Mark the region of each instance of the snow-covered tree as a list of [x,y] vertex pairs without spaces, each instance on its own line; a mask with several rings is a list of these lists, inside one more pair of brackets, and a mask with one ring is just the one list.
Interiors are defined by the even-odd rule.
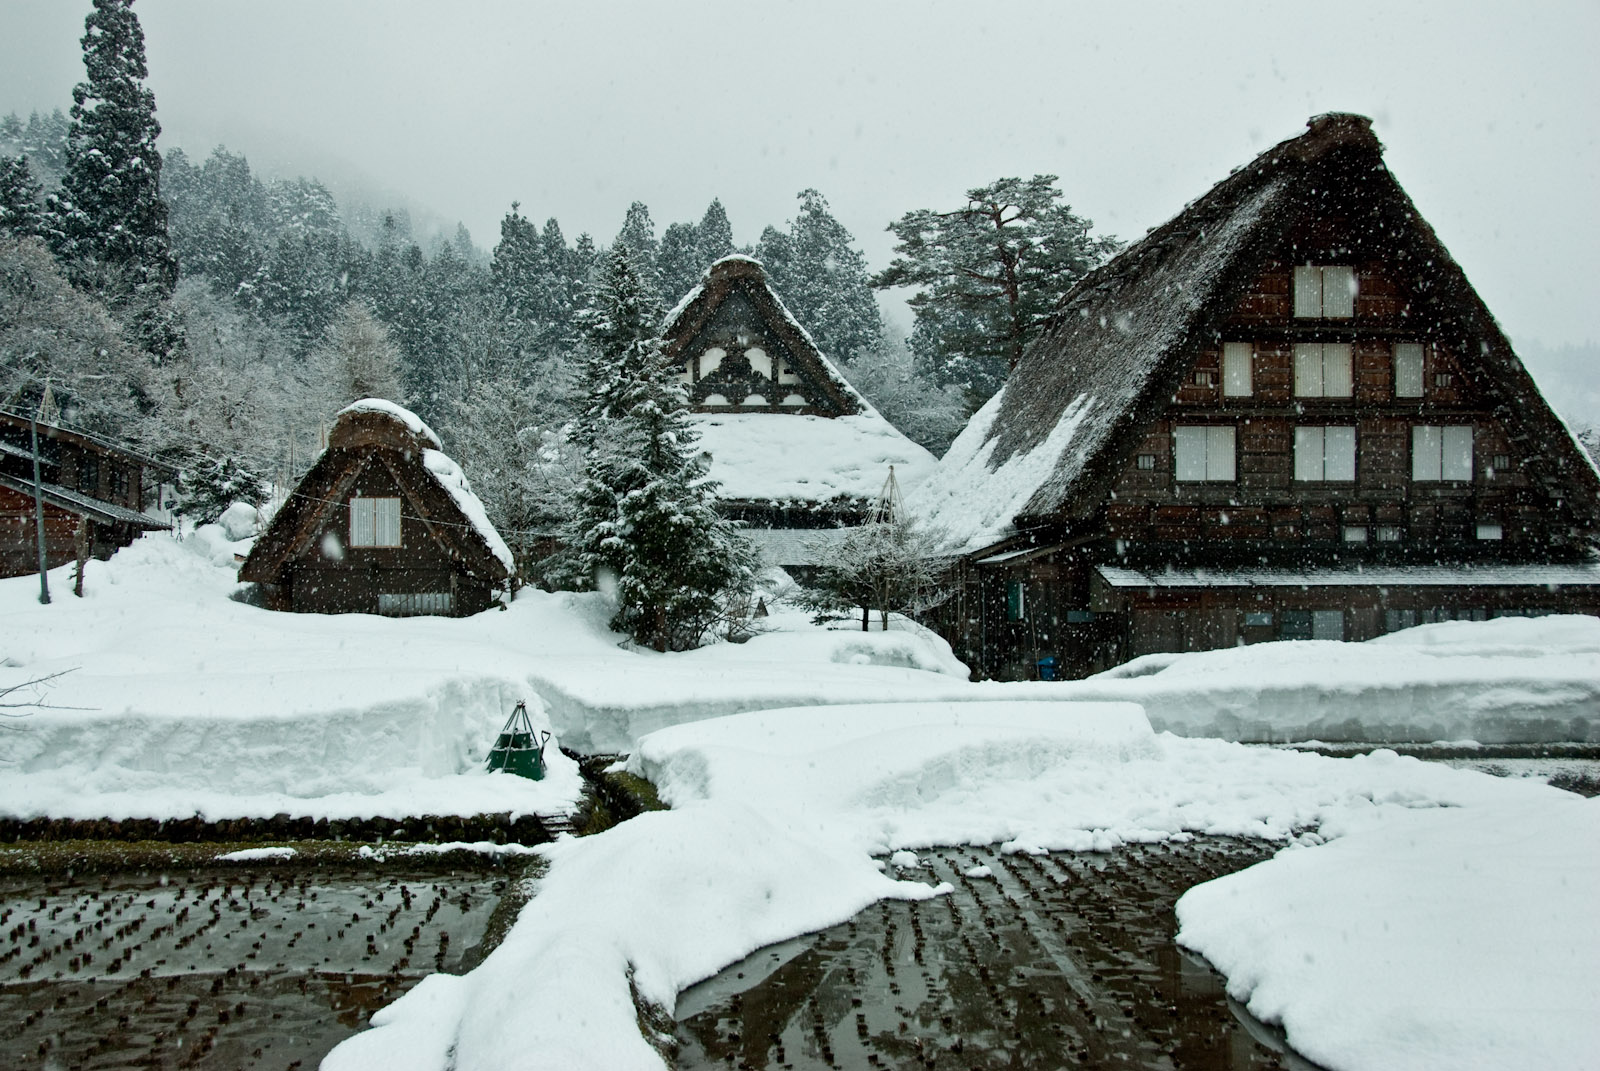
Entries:
[[352,301],[345,304],[329,327],[324,344],[313,358],[326,372],[331,393],[324,406],[330,412],[361,398],[374,397],[404,403],[405,395],[401,382],[400,351],[390,338],[389,331],[363,302]]
[[93,431],[142,442],[146,435],[146,419],[155,393],[152,368],[127,345],[122,327],[97,299],[73,289],[47,247],[37,238],[16,238],[0,233],[0,405],[21,409],[37,403],[47,382],[65,420]]
[[862,631],[869,631],[870,610],[878,610],[882,629],[887,630],[889,613],[915,614],[933,608],[948,594],[941,580],[945,562],[940,558],[939,543],[906,515],[898,514],[875,517],[871,522],[850,531],[838,544],[828,544],[824,563],[802,602],[823,613],[860,608]]
[[707,463],[688,418],[687,395],[665,358],[657,331],[659,315],[649,288],[632,266],[630,248],[620,242],[609,254],[595,299],[591,338],[599,365],[585,413],[588,449],[572,540],[580,573],[602,587],[613,587],[618,607],[611,626],[658,650],[681,650],[699,645],[708,629],[746,599],[754,580],[755,556],[747,542],[715,511],[715,485],[707,478]]
[[26,155],[0,159],[0,233],[9,234],[15,237],[43,237],[45,227],[41,185],[32,178]]
[[648,289],[659,297],[661,289],[661,280],[659,268],[660,244],[656,237],[654,224],[647,206],[643,202],[635,201],[630,204],[622,227],[615,239],[614,245],[626,247],[633,270]]
[[701,263],[697,227],[690,223],[674,223],[668,226],[662,237],[659,259],[663,302],[674,303],[696,285],[709,261]]
[[720,200],[714,198],[706,210],[696,230],[698,259],[701,270],[736,251],[732,234],[731,225],[725,209]]
[[871,281],[875,287],[920,287],[909,302],[919,321],[912,337],[914,350],[940,384],[960,385],[973,409],[997,391],[1060,297],[1080,278],[1118,248],[1116,240],[1090,236],[1091,223],[1061,204],[1056,175],[1037,175],[1030,179],[1006,178],[968,192],[966,205],[946,213],[919,208],[889,226],[897,239],[895,260]]
[[786,233],[770,227],[765,230],[755,252],[788,308],[812,335],[822,352],[837,361],[847,361],[860,349],[875,345],[883,331],[881,317],[870,283],[864,255],[854,247],[853,235],[831,215],[826,199],[815,189],[804,190],[798,196],[802,206]]
[[177,279],[177,264],[168,241],[167,208],[160,191],[162,158],[155,146],[161,129],[155,117],[155,96],[144,84],[147,74],[142,30],[128,0],[94,0],[81,41],[87,79],[74,87],[70,131],[60,193],[51,197],[53,241],[57,254],[67,263],[74,280],[123,298],[137,295],[146,301],[169,294]]
[[898,335],[886,336],[873,345],[857,351],[854,359],[840,367],[849,382],[892,424],[905,435],[938,456],[942,454],[965,424],[966,416],[961,389],[953,385],[939,387],[918,369],[912,350],[906,339]]

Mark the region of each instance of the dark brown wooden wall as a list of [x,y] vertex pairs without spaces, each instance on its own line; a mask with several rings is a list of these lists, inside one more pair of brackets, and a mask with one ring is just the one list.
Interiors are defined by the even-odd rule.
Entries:
[[[326,613],[378,613],[379,593],[400,594],[453,591],[457,616],[486,610],[493,599],[489,583],[467,576],[428,530],[386,466],[375,457],[367,461],[351,489],[343,494],[340,504],[329,510],[309,543],[285,569],[280,586],[279,605],[296,611]],[[350,547],[348,501],[352,497],[401,497],[401,548]],[[324,538],[331,534],[342,549],[343,557],[324,555]]]

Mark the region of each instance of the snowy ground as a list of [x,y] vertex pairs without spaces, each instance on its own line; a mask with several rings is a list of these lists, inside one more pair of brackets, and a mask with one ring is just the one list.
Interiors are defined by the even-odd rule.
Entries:
[[[1071,684],[972,684],[939,640],[913,629],[871,634],[814,630],[798,615],[776,615],[766,636],[678,656],[621,649],[597,597],[525,593],[507,610],[460,621],[275,614],[231,600],[235,546],[208,528],[182,543],[155,536],[89,569],[87,598],[74,599],[61,569],[53,606],[38,606],[33,579],[0,580],[0,689],[64,670],[40,695],[50,705],[0,732],[0,815],[62,817],[311,814],[331,817],[562,809],[578,794],[576,770],[552,753],[552,777],[540,784],[481,773],[483,754],[515,700],[526,697],[565,742],[592,751],[624,751],[673,806],[594,837],[548,845],[549,872],[503,945],[472,975],[431,977],[330,1057],[327,1068],[662,1067],[640,1029],[634,1000],[669,1009],[678,991],[764,944],[842,921],[876,898],[938,896],[913,868],[887,871],[874,859],[940,844],[1000,844],[1016,852],[1083,850],[1205,833],[1269,838],[1291,847],[1267,864],[1192,892],[1183,902],[1183,941],[1220,964],[1237,995],[1328,1068],[1580,1066],[1600,1049],[1600,982],[1570,965],[1600,962],[1598,805],[1524,779],[1503,780],[1381,752],[1344,760],[1159,732],[1397,723],[1426,716],[1447,727],[1526,718],[1590,730],[1600,677],[1600,623],[1578,618],[1429,626],[1370,645],[1283,644],[1144,662],[1119,674]],[[538,1010],[538,1045],[501,1024]],[[1435,1043],[1471,1026],[1468,1049]]]

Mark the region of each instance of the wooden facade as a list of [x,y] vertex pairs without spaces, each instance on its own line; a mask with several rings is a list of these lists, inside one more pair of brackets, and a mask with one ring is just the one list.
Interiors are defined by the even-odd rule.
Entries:
[[1076,286],[1008,383],[989,437],[999,440],[994,463],[1039,447],[1060,422],[1077,420],[1057,466],[1013,515],[1013,534],[964,558],[940,627],[982,676],[1014,678],[1038,675],[1040,662],[1077,677],[1147,653],[1206,649],[1272,639],[1363,639],[1430,620],[1560,612],[1600,613],[1600,572],[1589,562],[1600,525],[1600,477],[1537,390],[1481,301],[1387,170],[1366,119],[1338,115],[1314,118],[1307,134],[1275,147]]
[[[162,484],[175,482],[175,474],[170,467],[110,440],[85,431],[49,424],[37,425],[47,565],[52,568],[84,557],[106,558],[145,531],[166,529],[169,523],[158,515]],[[0,409],[0,576],[18,576],[37,569],[37,541],[34,499],[32,435],[27,417]]]
[[491,607],[496,589],[511,577],[511,558],[454,464],[440,452],[438,438],[413,415],[390,404],[368,401],[341,412],[325,451],[263,533],[240,571],[240,580],[260,584],[269,608],[320,613],[369,613],[400,617],[427,614],[465,616]]

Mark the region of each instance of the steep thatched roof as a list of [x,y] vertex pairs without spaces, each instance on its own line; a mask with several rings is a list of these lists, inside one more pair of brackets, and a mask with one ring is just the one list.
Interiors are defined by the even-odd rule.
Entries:
[[307,551],[323,528],[330,513],[346,509],[346,497],[363,468],[370,463],[386,466],[404,495],[403,513],[418,521],[464,573],[498,583],[514,571],[513,557],[456,464],[439,450],[440,441],[434,432],[410,411],[385,400],[365,399],[340,412],[325,450],[257,540],[239,575],[244,582],[277,583],[283,567]]
[[1310,119],[1307,132],[1272,147],[1071,288],[1003,388],[974,418],[917,496],[919,508],[958,543],[972,549],[1038,522],[1076,522],[1093,515],[1149,422],[1167,405],[1198,349],[1216,344],[1237,303],[1298,224],[1335,211],[1347,217],[1362,245],[1399,251],[1417,268],[1413,314],[1421,335],[1444,344],[1466,359],[1464,371],[1516,440],[1526,443],[1531,472],[1549,486],[1580,487],[1592,503],[1600,493],[1600,479],[1540,395],[1485,305],[1382,161],[1382,147],[1364,116],[1331,114]]
[[713,263],[697,286],[669,313],[663,330],[667,354],[679,363],[700,344],[712,344],[719,329],[726,327],[717,314],[731,300],[744,299],[753,307],[762,324],[786,350],[785,356],[811,392],[819,392],[826,400],[827,415],[851,415],[868,409],[867,404],[826,356],[821,353],[808,331],[800,325],[771,286],[759,261],[736,253]]

